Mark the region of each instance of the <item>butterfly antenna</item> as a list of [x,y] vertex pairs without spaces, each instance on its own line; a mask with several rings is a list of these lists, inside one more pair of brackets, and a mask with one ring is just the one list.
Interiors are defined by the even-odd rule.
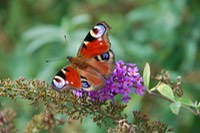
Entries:
[[[57,61],[66,60],[66,57],[64,57],[60,58],[50,59],[46,60],[46,63]],[[67,36],[65,34],[64,36],[66,43],[66,49],[67,53],[69,53],[69,49],[67,43],[68,45],[67,40]],[[70,62],[68,60],[67,58],[67,62]]]
[[66,57],[61,57],[63,58],[59,58],[46,60],[46,63],[57,61],[66,60]]
[[66,48],[67,56],[70,55],[69,47],[67,41],[67,36],[65,34],[64,36],[66,43]]

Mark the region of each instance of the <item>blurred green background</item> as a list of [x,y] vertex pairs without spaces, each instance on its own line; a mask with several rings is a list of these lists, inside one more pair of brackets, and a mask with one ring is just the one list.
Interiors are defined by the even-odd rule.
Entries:
[[[154,75],[158,73],[163,69],[170,70],[173,79],[180,74],[182,77],[182,87],[184,92],[184,96],[194,100],[200,100],[200,6],[200,1],[194,0],[109,0],[86,0],[82,1],[78,0],[64,0],[60,1],[56,0],[0,0],[0,79],[7,78],[16,79],[22,76],[28,79],[34,78],[50,82],[55,73],[66,64],[66,60],[54,61],[47,63],[44,61],[55,59],[69,55],[75,56],[79,46],[90,29],[98,22],[103,20],[107,22],[112,28],[109,33],[110,40],[112,44],[112,48],[116,56],[116,60],[123,60],[126,62],[136,63],[142,72],[143,67],[146,62],[149,62]],[[176,132],[186,133],[190,132],[194,133],[198,133],[200,129],[200,119],[189,112],[181,109],[179,116],[173,115],[168,107],[169,103],[161,99],[146,95],[143,97],[137,96],[133,94],[132,99],[129,103],[125,111],[129,117],[129,121],[132,121],[132,110],[140,110],[148,114],[151,120],[159,120],[163,122],[168,123],[170,127],[174,127]],[[9,99],[1,98],[1,103],[0,108],[14,108],[17,112],[17,117],[16,126],[22,131],[33,115],[41,111],[41,107],[36,108],[29,105],[30,102],[22,100],[17,100],[17,102],[11,101]],[[99,133],[106,132],[106,127],[98,128],[92,121],[89,116],[81,125],[81,132],[92,133]],[[58,128],[57,131],[62,132],[67,132],[70,130],[79,129],[79,124],[74,127],[68,124]]]

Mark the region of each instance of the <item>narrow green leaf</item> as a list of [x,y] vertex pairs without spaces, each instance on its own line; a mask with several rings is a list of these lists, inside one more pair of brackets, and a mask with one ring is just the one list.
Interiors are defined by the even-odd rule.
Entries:
[[160,93],[161,94],[166,97],[170,99],[171,100],[175,101],[174,95],[172,89],[170,88],[171,87],[166,84],[161,84],[160,87],[159,85],[157,89]]
[[199,109],[200,105],[200,101],[197,106]]
[[193,107],[197,108],[198,106],[198,101],[197,100],[193,103]]
[[156,87],[154,87],[150,89],[150,93],[151,92],[156,90]]
[[148,88],[149,90],[150,76],[150,67],[148,63],[146,63],[144,68],[143,75],[144,84],[147,90]]
[[181,105],[181,102],[174,102],[176,103],[171,103],[170,106],[171,111],[175,114],[178,115]]
[[193,106],[193,104],[192,100],[185,98],[179,98],[175,100],[181,102],[181,104],[188,105],[189,106]]

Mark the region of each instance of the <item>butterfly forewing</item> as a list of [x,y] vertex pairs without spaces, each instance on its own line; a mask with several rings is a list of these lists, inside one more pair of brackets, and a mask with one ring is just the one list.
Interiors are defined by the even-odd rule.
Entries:
[[110,43],[108,39],[108,31],[110,28],[105,22],[101,22],[101,23],[96,24],[89,32],[85,38],[77,54],[78,57],[91,58],[101,54],[109,50],[110,48]]
[[115,67],[115,58],[114,54],[110,48],[111,45],[108,36],[108,32],[111,28],[110,27],[107,23],[103,22],[99,22],[101,23],[97,23],[89,32],[85,38],[81,47],[80,48],[78,53],[77,56],[84,59],[87,59],[87,63],[94,68],[102,75],[107,78],[111,75],[112,72]]

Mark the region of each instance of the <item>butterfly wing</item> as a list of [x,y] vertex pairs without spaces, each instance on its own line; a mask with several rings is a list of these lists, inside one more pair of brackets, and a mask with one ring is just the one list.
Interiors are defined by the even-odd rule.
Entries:
[[77,52],[77,57],[92,58],[98,55],[100,55],[106,52],[110,49],[110,43],[108,37],[108,30],[110,30],[111,29],[109,25],[108,24],[104,22],[99,22],[101,23],[97,23],[89,32],[85,38],[82,44],[79,49],[78,54]]
[[79,89],[81,88],[87,91],[97,90],[101,88],[105,85],[105,78],[109,78],[112,72],[115,67],[115,58],[114,54],[110,48],[110,43],[108,37],[108,31],[110,28],[105,22],[101,22],[97,24],[96,24],[92,30],[88,33],[83,42],[77,54],[77,57],[71,57],[67,58],[71,61],[72,64],[62,69],[57,73],[52,82],[53,87],[58,90],[61,90],[65,88],[74,89]]
[[94,58],[89,59],[87,60],[87,64],[93,68],[98,72],[104,77],[107,79],[109,78],[113,71],[115,67],[115,57],[113,52],[111,51],[113,50],[110,50],[100,55],[98,55]]
[[68,65],[70,66],[65,67],[59,71],[53,79],[52,82],[53,88],[58,89],[56,90],[71,89],[81,89],[82,86],[79,72],[78,72],[77,68],[72,65]]
[[93,69],[91,69],[88,67],[84,69],[85,70],[77,68],[72,65],[68,65],[70,66],[65,67],[58,72],[52,81],[53,88],[60,91],[60,90],[69,89],[81,89],[81,88],[87,91],[90,91],[99,89],[105,85],[105,81],[103,77],[96,71]]
[[105,80],[103,76],[95,70],[90,68],[90,67],[85,68],[87,69],[78,69],[81,79],[82,85],[82,89],[86,91],[90,91],[97,90],[103,88],[103,87],[105,84]]
[[111,74],[112,73],[114,68],[115,68],[115,58],[114,54],[110,48],[111,45],[108,36],[108,30],[110,30],[111,29],[109,25],[105,22],[99,22],[101,23],[97,23],[91,31],[90,29],[90,31],[85,38],[80,48],[78,54],[77,52],[77,57],[79,57],[83,59],[81,60],[86,60],[85,62],[97,71],[103,76],[106,78],[108,78]]

